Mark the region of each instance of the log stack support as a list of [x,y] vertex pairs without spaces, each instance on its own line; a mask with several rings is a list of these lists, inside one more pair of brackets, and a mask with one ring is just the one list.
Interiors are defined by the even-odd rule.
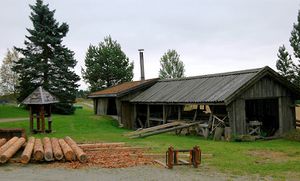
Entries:
[[[83,163],[87,162],[87,156],[84,152],[82,148],[79,147],[75,141],[71,138],[67,136],[63,139],[45,137],[41,139],[32,137],[29,138],[27,144],[25,144],[26,140],[22,136],[21,138],[15,137],[7,141],[4,139],[0,138],[0,163],[5,163],[11,158],[19,151],[22,146],[24,146],[24,150],[22,152],[19,162],[26,164],[30,162],[30,160],[39,161],[39,162],[43,161],[47,161],[47,162],[56,160],[67,161],[75,161],[77,160]],[[91,146],[88,143],[87,146]]]
[[[199,164],[200,166],[201,160],[201,151],[199,147],[197,146],[193,147],[193,149],[189,150],[176,150],[172,147],[169,147],[166,153],[166,164],[169,169],[171,169],[176,165],[193,165],[194,168],[197,168]],[[187,161],[179,158],[179,153],[189,153],[189,160]]]

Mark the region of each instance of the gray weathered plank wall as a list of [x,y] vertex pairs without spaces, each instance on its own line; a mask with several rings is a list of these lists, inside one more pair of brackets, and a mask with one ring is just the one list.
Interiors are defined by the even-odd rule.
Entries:
[[243,93],[235,100],[228,105],[227,106],[229,121],[233,131],[233,134],[246,134],[246,121],[245,104],[245,100],[250,99],[259,99],[274,98],[278,98],[279,102],[279,129],[280,135],[294,128],[295,123],[295,117],[294,108],[292,107],[293,101],[292,93],[285,87],[275,81],[271,78],[266,76],[260,80],[255,84],[248,89]]

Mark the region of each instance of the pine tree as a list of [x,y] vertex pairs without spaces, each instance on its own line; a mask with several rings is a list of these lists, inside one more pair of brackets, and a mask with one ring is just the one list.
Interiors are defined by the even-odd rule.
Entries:
[[284,45],[280,47],[279,46],[278,55],[277,53],[278,59],[276,63],[276,66],[280,74],[286,78],[288,80],[292,82],[296,81],[295,80],[295,69],[296,67],[291,58],[291,56],[287,51]]
[[163,79],[175,78],[179,78],[184,77],[184,73],[185,71],[183,62],[180,59],[180,57],[176,50],[168,50],[161,58],[160,62],[161,66],[159,73],[159,77]]
[[16,61],[19,60],[19,55],[17,51],[13,49],[12,51],[8,49],[6,55],[3,60],[3,64],[1,65],[0,72],[0,91],[3,92],[1,93],[6,95],[9,94],[16,94],[16,88],[18,84],[18,74],[14,71],[13,70],[13,66],[14,66]]
[[17,87],[20,93],[18,101],[22,101],[24,99],[37,87],[41,85],[46,89],[59,98],[60,102],[54,106],[53,111],[58,113],[69,114],[73,113],[74,111],[72,104],[75,100],[78,86],[77,81],[79,81],[79,76],[75,74],[74,69],[77,62],[74,58],[74,53],[62,44],[62,40],[70,29],[66,23],[59,24],[54,17],[55,10],[50,10],[48,4],[44,4],[42,0],[37,0],[35,5],[30,5],[31,11],[30,18],[33,24],[33,29],[27,29],[29,34],[24,42],[26,48],[15,48],[25,57],[18,60],[14,69],[20,76],[19,80],[21,85]]
[[85,59],[85,63],[86,69],[82,69],[83,78],[89,85],[90,91],[100,90],[104,88],[116,85],[123,82],[131,81],[133,77],[133,62],[130,63],[129,59],[123,51],[122,52],[121,46],[117,41],[113,40],[110,36],[104,38],[104,41],[99,43],[97,46],[90,45],[87,51]]

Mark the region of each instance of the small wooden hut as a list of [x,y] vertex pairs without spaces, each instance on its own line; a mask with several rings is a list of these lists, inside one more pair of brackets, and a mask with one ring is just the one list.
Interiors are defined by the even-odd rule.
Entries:
[[[26,98],[25,97],[24,101],[21,103],[29,106],[30,116],[30,131],[33,133],[39,133],[39,132],[43,133],[47,132],[48,133],[52,131],[51,124],[52,124],[51,113],[51,104],[59,102],[57,98],[47,91],[41,86],[40,86],[36,89]],[[48,124],[48,128],[46,131],[45,118],[47,118]],[[36,118],[36,129],[34,129],[34,118]]]

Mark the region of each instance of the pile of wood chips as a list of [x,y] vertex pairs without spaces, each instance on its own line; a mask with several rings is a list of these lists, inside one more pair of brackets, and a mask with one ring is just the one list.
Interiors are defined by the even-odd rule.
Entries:
[[87,163],[82,163],[78,161],[71,162],[67,163],[63,163],[63,166],[70,168],[95,167],[108,168],[123,168],[136,166],[143,165],[148,165],[153,164],[153,159],[149,157],[144,156],[143,154],[145,150],[144,148],[131,147],[127,147],[124,143],[97,143],[93,144],[85,144],[77,145],[86,153],[87,157]]

